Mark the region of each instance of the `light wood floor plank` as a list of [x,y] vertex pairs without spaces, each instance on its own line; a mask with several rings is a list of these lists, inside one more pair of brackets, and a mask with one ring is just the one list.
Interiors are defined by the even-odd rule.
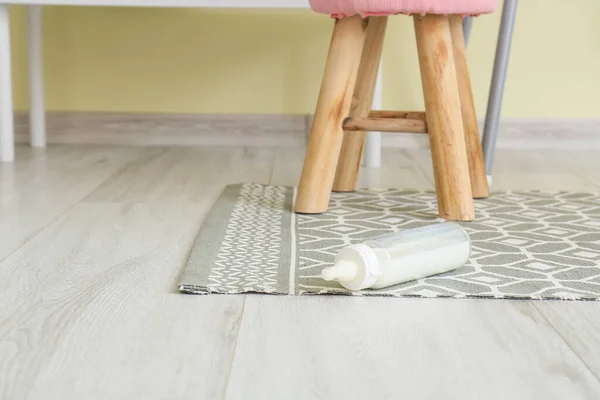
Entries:
[[208,204],[134,204],[89,203],[78,205],[0,264],[0,399],[138,399],[219,398],[223,393],[237,335],[237,330],[243,307],[244,297],[186,296],[176,292],[176,284],[183,264]]
[[216,198],[225,185],[245,182],[268,183],[273,164],[273,159],[277,150],[271,149],[232,147],[181,147],[179,148],[167,148],[159,152],[155,152],[151,158],[138,163],[132,163],[112,179],[100,187],[86,199],[90,201],[131,202],[160,201],[178,202],[197,201],[207,197]]
[[596,376],[600,378],[600,303],[596,302],[575,302],[546,301],[533,303],[536,307],[549,321],[556,330],[586,364]]
[[[596,180],[591,161],[596,155],[588,151],[566,151],[562,152],[555,150],[511,150],[499,149],[496,154],[493,175],[492,191],[517,190],[566,190],[590,192],[596,192],[600,190],[600,179]],[[409,149],[405,151],[423,172],[427,178],[432,179],[433,173],[430,151],[426,149]]]
[[344,399],[348,398],[405,399],[591,399],[600,398],[600,383],[529,302],[423,299],[409,299],[248,296],[227,393],[227,399],[263,399],[282,398],[305,399]]
[[498,152],[496,163],[493,174],[493,189],[498,191],[503,190],[546,190],[550,191],[565,190],[588,192],[597,192],[599,188],[586,174],[580,174],[581,171],[590,171],[589,159],[591,154],[586,151],[566,151],[562,152],[554,150],[506,150]]
[[26,147],[17,147],[17,162],[13,164],[3,163],[0,167],[0,261],[24,243],[29,238],[57,217],[66,211],[130,161],[134,160],[143,150],[139,148],[129,147],[58,146],[49,148],[46,152],[33,150]]

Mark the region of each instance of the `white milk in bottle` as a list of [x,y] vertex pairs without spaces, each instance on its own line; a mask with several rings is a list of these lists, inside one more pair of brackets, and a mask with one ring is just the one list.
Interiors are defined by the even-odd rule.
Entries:
[[348,290],[379,289],[421,278],[454,270],[464,265],[468,260],[471,250],[469,237],[460,225],[450,222],[442,223],[380,236],[368,240],[362,243],[352,245],[342,249],[337,255],[333,266],[322,269],[321,277],[328,281],[336,280]]

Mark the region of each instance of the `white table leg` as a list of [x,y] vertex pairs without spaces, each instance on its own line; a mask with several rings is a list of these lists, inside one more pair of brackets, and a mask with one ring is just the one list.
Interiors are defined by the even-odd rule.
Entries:
[[29,67],[29,88],[30,110],[29,116],[30,122],[30,142],[32,147],[41,148],[46,147],[45,107],[44,100],[43,73],[42,34],[42,6],[28,6],[28,45]]
[[13,118],[12,95],[11,61],[9,15],[7,4],[0,4],[0,162],[10,162],[14,160],[14,127]]
[[[377,168],[381,167],[382,145],[381,132],[368,132],[366,136],[365,146],[363,156],[362,165],[366,167],[372,167]],[[374,97],[373,106],[373,110],[381,110],[382,104],[382,68],[380,64]]]

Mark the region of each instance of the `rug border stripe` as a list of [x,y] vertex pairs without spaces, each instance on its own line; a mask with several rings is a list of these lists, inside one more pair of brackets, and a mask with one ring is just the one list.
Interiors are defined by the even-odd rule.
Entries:
[[[229,218],[238,200],[242,185],[244,184],[235,184],[226,186],[217,198],[202,224],[188,257],[186,265],[192,263],[200,265],[200,268],[184,268],[183,272],[180,278],[179,283],[178,290],[189,293],[191,287],[195,288],[192,293],[201,294],[207,294],[211,291],[207,289],[200,289],[206,281],[207,282],[213,267],[226,231]],[[196,271],[202,271],[199,273],[193,273]]]
[[291,193],[292,191],[292,207],[290,227],[290,256],[289,279],[289,289],[288,293],[291,295],[295,294],[295,290],[296,284],[295,279],[295,275],[297,263],[297,252],[296,250],[297,246],[296,239],[297,241],[296,222],[296,214],[293,210],[295,206],[296,192],[296,187],[293,187]]

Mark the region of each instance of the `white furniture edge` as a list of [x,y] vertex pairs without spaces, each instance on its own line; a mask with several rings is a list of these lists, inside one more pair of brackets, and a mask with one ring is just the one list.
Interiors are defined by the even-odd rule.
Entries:
[[186,8],[280,8],[309,8],[308,0],[4,0],[1,4],[30,5],[49,5],[90,6],[100,7],[109,6],[138,7]]
[[[29,67],[30,123],[30,146],[42,148],[46,146],[45,112],[44,97],[42,43],[42,5],[112,6],[143,7],[170,7],[238,8],[309,8],[308,0],[149,0],[40,0],[34,1],[4,0],[0,5],[0,162],[14,162],[14,130],[12,96],[12,85],[10,57],[10,38],[8,4],[23,5],[28,5],[28,45]],[[363,165],[370,167],[379,167],[381,163],[381,133],[369,133],[366,140]],[[374,101],[374,108],[380,108],[382,92],[381,71]]]
[[10,45],[10,32],[8,6],[4,4],[0,4],[0,161],[10,161],[14,160],[14,126],[13,117],[12,94],[11,56]]
[[41,6],[30,6],[28,9],[28,37],[29,81],[30,123],[30,142],[32,147],[42,148],[46,147],[45,107],[44,100],[43,71],[42,38]]
[[[369,132],[366,134],[366,138],[362,160],[362,165],[366,167],[380,168],[382,161],[382,134],[379,132]],[[374,110],[382,110],[382,66],[380,63],[372,108]]]

